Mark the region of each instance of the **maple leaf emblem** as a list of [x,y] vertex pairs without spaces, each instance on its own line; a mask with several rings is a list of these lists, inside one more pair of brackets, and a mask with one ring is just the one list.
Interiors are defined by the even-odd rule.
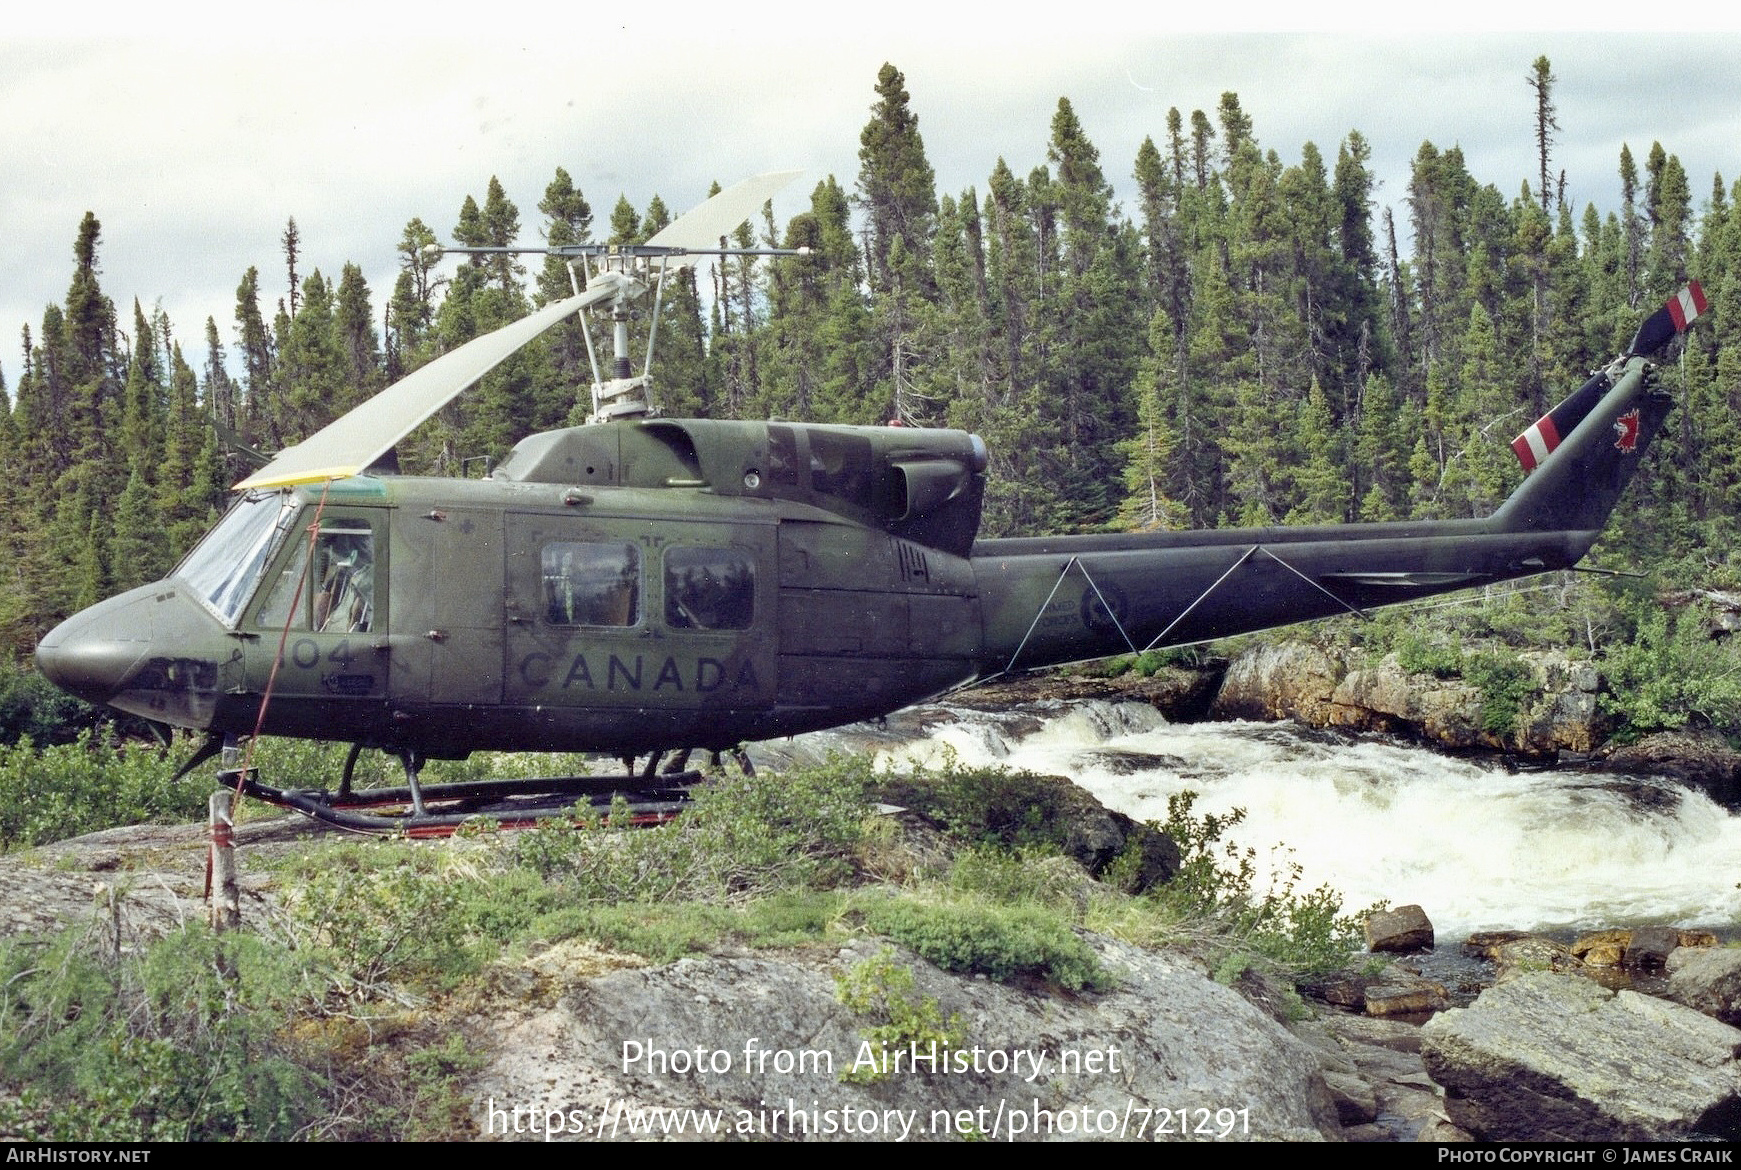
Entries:
[[1630,453],[1636,449],[1640,430],[1640,412],[1636,408],[1622,415],[1614,422],[1613,427],[1616,434],[1615,447],[1620,451]]

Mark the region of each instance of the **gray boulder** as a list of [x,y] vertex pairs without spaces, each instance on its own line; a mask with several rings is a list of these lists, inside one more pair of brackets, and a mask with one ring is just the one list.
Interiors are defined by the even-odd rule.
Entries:
[[[951,975],[903,952],[897,960],[913,972],[912,1001],[933,1002],[942,1021],[955,1021],[956,1051],[980,1054],[981,1071],[940,1071],[907,1065],[859,1084],[848,1076],[867,1054],[884,1051],[866,1032],[876,1021],[858,1017],[838,1000],[835,975],[879,953],[882,945],[866,941],[833,956],[810,954],[697,957],[654,968],[594,972],[578,961],[569,987],[545,1007],[510,1022],[492,1021],[484,1068],[465,1091],[478,1104],[477,1129],[484,1136],[540,1140],[529,1119],[559,1130],[556,1139],[628,1136],[622,1117],[652,1118],[655,1110],[694,1110],[723,1128],[700,1137],[772,1136],[839,1140],[848,1114],[859,1129],[910,1140],[956,1139],[975,1130],[995,1139],[1137,1138],[1137,1124],[1147,1122],[1145,1137],[1221,1139],[1315,1140],[1340,1137],[1338,1110],[1312,1050],[1254,1007],[1186,962],[1116,943],[1100,943],[1103,960],[1124,978],[1109,994],[1069,996]],[[1013,1069],[996,1071],[990,1065],[1013,1052],[1040,1053],[1039,1076],[1027,1056]]]
[[1667,961],[1668,984],[1665,993],[1668,998],[1732,1025],[1741,1026],[1741,949],[1683,946],[1671,953]]
[[1581,978],[1537,971],[1484,991],[1470,1008],[1443,1012],[1423,1027],[1423,1056],[1429,1074],[1446,1089],[1446,1110],[1450,1120],[1483,1141],[1664,1141],[1704,1135],[1732,1139],[1741,1138],[1741,1031],[1688,1008],[1628,991],[1614,992]]

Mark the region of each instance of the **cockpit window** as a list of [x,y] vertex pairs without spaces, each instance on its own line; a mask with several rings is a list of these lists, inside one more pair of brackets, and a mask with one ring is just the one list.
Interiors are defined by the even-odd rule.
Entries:
[[184,560],[175,574],[226,622],[232,624],[257,585],[258,580],[292,526],[301,507],[291,492],[247,496],[237,503]]
[[316,565],[320,586],[312,597],[314,629],[321,632],[361,633],[369,631],[373,620],[374,584],[374,555],[371,530],[364,526],[338,529],[322,529],[316,548]]

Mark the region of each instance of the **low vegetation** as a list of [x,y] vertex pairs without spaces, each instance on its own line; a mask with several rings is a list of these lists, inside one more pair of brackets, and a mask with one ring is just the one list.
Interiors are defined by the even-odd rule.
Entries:
[[1669,564],[1648,580],[1563,578],[1495,587],[1448,602],[1375,613],[1371,620],[1337,619],[1314,627],[1310,636],[1324,644],[1364,652],[1374,663],[1392,653],[1404,671],[1469,682],[1481,695],[1483,728],[1501,737],[1516,731],[1520,717],[1542,690],[1523,654],[1550,649],[1595,664],[1605,682],[1600,698],[1616,739],[1624,743],[1654,732],[1687,728],[1711,729],[1741,747],[1741,645],[1720,631],[1716,615],[1693,587],[1722,588],[1732,583],[1726,574],[1702,577],[1689,568]]
[[[868,1035],[949,1036],[955,1024],[911,991],[910,954],[952,971],[1079,992],[1111,990],[1121,978],[1088,933],[1194,948],[1228,977],[1255,963],[1286,972],[1341,963],[1356,936],[1328,891],[1254,890],[1252,856],[1224,839],[1239,818],[1198,816],[1188,799],[1175,802],[1168,825],[1186,856],[1180,881],[1139,896],[1088,876],[1041,824],[1015,817],[997,793],[1029,790],[1040,778],[959,768],[895,781],[856,759],[774,777],[722,779],[699,792],[692,811],[658,830],[612,831],[597,824],[556,823],[512,834],[483,828],[441,843],[368,840],[313,847],[276,866],[277,912],[250,914],[250,930],[219,937],[193,925],[160,939],[133,935],[116,914],[49,938],[15,938],[0,948],[0,1126],[27,1137],[127,1140],[455,1136],[468,1125],[456,1087],[474,1064],[436,1005],[483,996],[501,962],[568,939],[657,962],[722,946],[831,948],[865,934],[891,943],[875,962],[841,976],[841,1000],[864,1018]],[[945,829],[941,836],[874,813],[871,802],[891,783]]]

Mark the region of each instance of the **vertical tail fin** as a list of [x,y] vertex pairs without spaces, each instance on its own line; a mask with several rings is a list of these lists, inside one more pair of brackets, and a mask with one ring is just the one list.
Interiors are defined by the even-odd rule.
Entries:
[[1691,282],[1641,325],[1626,352],[1520,434],[1511,444],[1527,474],[1524,484],[1494,514],[1491,521],[1502,531],[1569,531],[1593,533],[1600,529],[1638,466],[1640,458],[1661,427],[1672,404],[1668,396],[1654,389],[1646,356],[1660,349],[1706,311],[1708,304],[1698,282]]
[[1656,389],[1647,362],[1634,356],[1599,374],[1547,417],[1572,404],[1583,412],[1551,458],[1545,458],[1490,519],[1501,531],[1564,531],[1594,533],[1601,529],[1673,405],[1670,398]]
[[[1526,474],[1534,471],[1584,419],[1613,385],[1614,374],[1612,370],[1597,374],[1513,440],[1512,446]],[[1644,357],[1654,353],[1675,336],[1683,332],[1708,309],[1708,303],[1698,282],[1693,280],[1646,320],[1635,335],[1623,358]]]

